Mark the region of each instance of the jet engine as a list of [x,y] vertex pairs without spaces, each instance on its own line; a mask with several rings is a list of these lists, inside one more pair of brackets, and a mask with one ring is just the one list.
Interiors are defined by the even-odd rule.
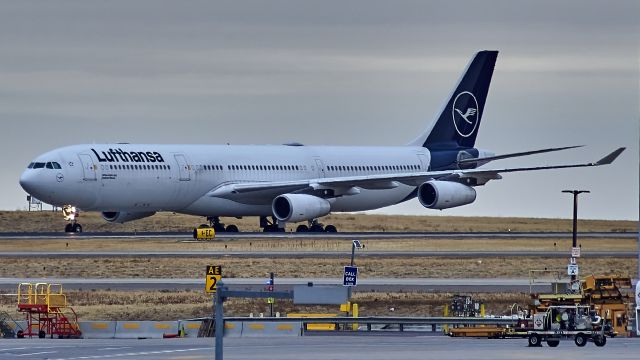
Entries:
[[102,218],[108,222],[117,223],[122,223],[135,220],[140,219],[151,216],[155,214],[155,212],[102,212]]
[[469,204],[475,201],[476,197],[476,192],[474,188],[456,182],[431,180],[419,186],[417,198],[424,207],[434,209],[445,209]]
[[300,194],[284,194],[277,197],[273,200],[272,207],[273,214],[279,221],[290,222],[296,222],[313,219],[327,215],[330,211],[330,203],[326,200],[312,195]]

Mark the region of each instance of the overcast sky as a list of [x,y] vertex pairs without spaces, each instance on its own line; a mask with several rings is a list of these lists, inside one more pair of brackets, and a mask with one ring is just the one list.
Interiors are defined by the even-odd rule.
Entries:
[[476,146],[502,153],[565,145],[589,145],[583,149],[492,163],[493,167],[593,161],[620,146],[629,148],[613,165],[606,167],[506,175],[479,189],[475,204],[441,212],[423,209],[416,200],[378,211],[389,213],[551,217],[571,217],[571,198],[559,192],[567,187],[592,190],[581,200],[581,218],[638,219],[639,87],[639,1],[368,1],[0,1],[0,159],[3,167],[0,177],[2,209],[24,208],[26,195],[17,182],[20,174],[32,158],[48,150],[70,144],[96,142],[278,144],[295,140],[307,144],[374,145],[406,144],[428,126],[474,52],[487,48],[500,51]]

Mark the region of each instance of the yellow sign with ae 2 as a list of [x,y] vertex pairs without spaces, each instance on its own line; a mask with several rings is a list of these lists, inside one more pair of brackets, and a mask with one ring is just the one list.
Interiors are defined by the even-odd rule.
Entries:
[[206,271],[206,282],[205,289],[207,293],[215,293],[217,289],[217,283],[221,280],[222,276],[222,266],[208,265]]

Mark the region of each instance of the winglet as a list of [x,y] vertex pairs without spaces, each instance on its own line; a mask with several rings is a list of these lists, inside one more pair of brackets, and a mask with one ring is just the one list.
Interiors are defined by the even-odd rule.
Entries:
[[612,163],[626,148],[624,147],[620,147],[595,163],[595,165],[607,165]]

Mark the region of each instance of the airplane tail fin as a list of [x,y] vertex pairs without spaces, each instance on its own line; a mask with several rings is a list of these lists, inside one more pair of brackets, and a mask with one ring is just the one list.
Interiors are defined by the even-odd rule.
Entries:
[[431,150],[448,150],[464,148],[473,148],[480,124],[498,52],[485,50],[477,53],[468,65],[461,78],[430,128],[413,141],[409,145],[426,147]]

